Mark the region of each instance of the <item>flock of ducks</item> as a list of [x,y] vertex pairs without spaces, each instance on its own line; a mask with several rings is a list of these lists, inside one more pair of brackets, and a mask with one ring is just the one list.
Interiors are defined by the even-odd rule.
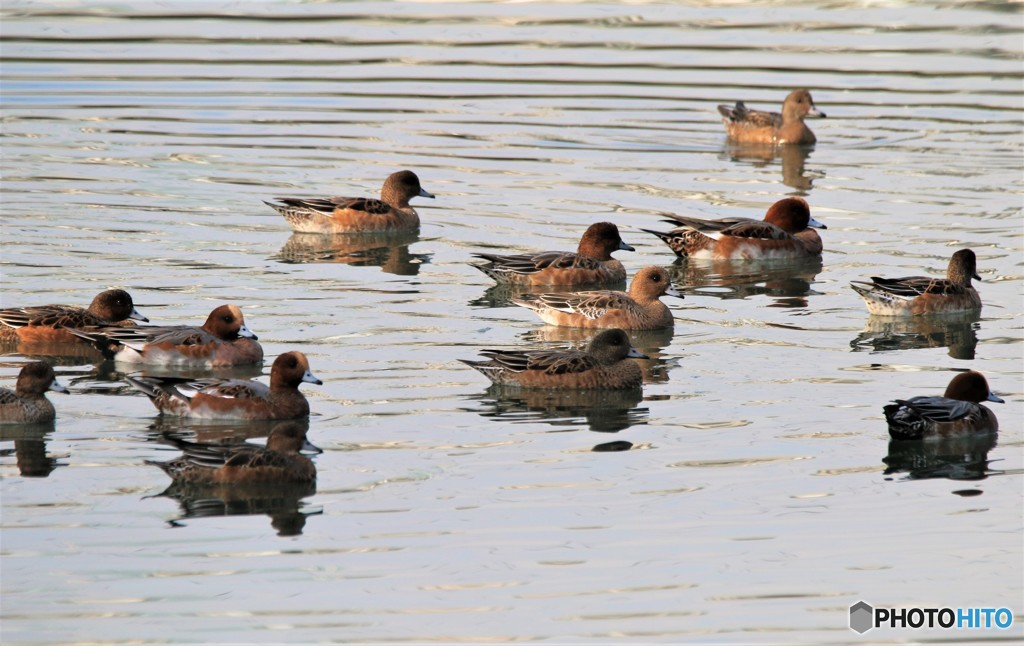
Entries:
[[[609,289],[626,282],[626,269],[612,254],[634,249],[622,240],[616,224],[599,221],[585,231],[576,250],[507,255],[477,253],[475,267],[502,285],[561,290],[520,295],[511,302],[530,310],[547,324],[600,330],[584,350],[482,350],[483,361],[462,360],[499,386],[535,389],[625,390],[641,388],[643,377],[635,358],[647,358],[631,346],[627,331],[672,328],[674,320],[662,296],[682,297],[663,267],[647,266],[634,275],[627,292]],[[263,350],[237,305],[220,305],[198,326],[153,326],[135,309],[131,296],[119,288],[99,293],[86,309],[65,304],[0,309],[0,342],[92,344],[108,359],[138,367],[208,369],[263,364]],[[320,384],[302,351],[287,351],[272,363],[269,385],[250,380],[125,376],[126,383],[148,396],[161,414],[205,419],[294,420],[309,416],[309,403],[298,389],[301,383]],[[817,230],[827,228],[812,216],[805,199],[790,197],[774,203],[762,219],[732,218],[709,220],[673,215],[666,218],[670,231],[642,230],[661,238],[678,257],[742,262],[820,257],[824,246]],[[272,430],[264,447],[249,444],[209,445],[169,437],[183,457],[158,464],[172,479],[197,483],[306,482],[315,479],[315,467],[303,453],[320,452],[307,440],[304,426],[285,422]],[[279,198],[266,204],[280,212],[296,232],[327,234],[399,233],[418,230],[420,218],[409,202],[414,197],[433,198],[413,171],[403,170],[387,177],[379,198]],[[981,374],[971,370],[954,377],[942,397],[922,396],[896,401],[883,409],[893,439],[908,440],[998,431],[998,421],[982,401],[1001,402]],[[970,280],[978,278],[975,253],[965,248],[952,255],[946,277],[873,278],[851,284],[874,315],[904,317],[979,311],[982,303]],[[719,107],[730,140],[744,144],[807,145],[817,140],[803,119],[822,116],[807,89],[789,93],[779,113],[749,110],[743,103]],[[0,388],[0,424],[53,422],[56,409],[44,394],[48,391],[67,392],[46,362],[30,362],[22,368],[14,391]]]

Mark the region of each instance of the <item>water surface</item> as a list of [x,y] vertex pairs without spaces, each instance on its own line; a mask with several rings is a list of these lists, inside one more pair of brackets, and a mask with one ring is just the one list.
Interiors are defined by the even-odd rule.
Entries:
[[[861,599],[880,606],[1010,606],[1022,636],[1022,157],[1021,12],[1005,3],[571,3],[120,3],[51,5],[9,1],[3,8],[3,304],[86,303],[103,288],[124,286],[154,323],[197,325],[216,304],[237,302],[271,358],[288,349],[304,350],[324,386],[303,386],[313,408],[309,437],[322,448],[316,492],[267,508],[242,500],[187,504],[164,493],[167,476],[143,461],[174,457],[157,436],[167,430],[260,436],[266,427],[210,428],[158,419],[150,403],[119,382],[119,367],[64,353],[56,370],[73,394],[53,397],[59,416],[53,427],[1,432],[3,632],[5,643],[125,642],[506,641],[848,641],[847,607]],[[653,263],[669,267],[686,300],[670,302],[678,321],[673,334],[640,335],[634,342],[649,354],[643,396],[583,397],[498,393],[459,360],[488,347],[558,347],[585,342],[587,335],[542,325],[466,263],[472,251],[570,249],[590,222],[614,220],[636,253],[618,253],[630,273]],[[827,227],[822,263],[757,271],[679,262],[649,233],[665,211],[701,217],[756,216],[788,194],[805,197]],[[280,195],[374,195],[389,172],[412,168],[437,199],[416,201],[424,225],[418,237],[362,240],[297,235],[262,201]],[[894,397],[941,393],[955,370],[980,369],[1003,399],[998,439],[905,446],[889,442],[880,407]],[[977,251],[984,308],[979,319],[899,324],[871,319],[848,282],[873,275],[941,274],[955,249]],[[726,145],[715,105],[740,100],[771,110],[796,86],[807,86],[828,118],[811,124],[820,139],[815,149],[774,154]],[[13,347],[2,358],[0,378],[8,386],[29,356]],[[876,640],[952,634],[875,632]]]

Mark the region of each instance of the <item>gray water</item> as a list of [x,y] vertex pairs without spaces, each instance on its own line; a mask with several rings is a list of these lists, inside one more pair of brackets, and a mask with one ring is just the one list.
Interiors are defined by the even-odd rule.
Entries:
[[[53,428],[2,432],[2,637],[5,644],[318,641],[863,642],[847,625],[848,607],[859,600],[886,607],[1008,606],[1016,615],[1011,631],[873,631],[873,640],[1022,638],[1022,418],[1022,19],[1019,5],[996,2],[573,4],[311,3],[6,3],[2,9],[2,306],[87,302],[100,290],[121,285],[155,324],[199,324],[216,304],[237,303],[271,359],[289,348],[305,351],[324,386],[302,386],[311,403],[310,439],[322,448],[316,493],[267,510],[241,503],[190,509],[161,494],[169,479],[145,461],[175,456],[155,439],[165,429],[260,436],[264,426],[208,428],[159,420],[148,400],[126,389],[115,366],[73,356],[50,357],[70,396],[52,395],[59,417]],[[653,263],[669,267],[687,299],[673,301],[675,333],[640,335],[634,342],[651,354],[643,397],[557,398],[495,395],[482,376],[455,361],[489,347],[565,347],[587,336],[542,325],[528,310],[510,306],[468,262],[472,251],[572,249],[587,224],[614,220],[636,253],[618,253],[630,273]],[[666,246],[639,228],[658,228],[660,213],[755,217],[787,194],[804,196],[827,227],[822,264],[765,274],[677,263]],[[261,201],[280,195],[374,195],[389,172],[413,168],[437,200],[418,200],[420,235],[354,247],[351,240],[297,235]],[[955,370],[979,369],[1007,403],[990,405],[1002,421],[999,439],[891,447],[880,408],[892,398],[941,393]],[[955,249],[977,251],[984,308],[979,320],[896,324],[871,318],[848,282],[873,275],[941,274]],[[820,142],[809,154],[764,155],[727,146],[715,105],[743,100],[755,108],[777,109],[786,91],[807,86],[828,118],[810,123]],[[9,386],[27,357],[13,349],[1,360],[0,382]]]

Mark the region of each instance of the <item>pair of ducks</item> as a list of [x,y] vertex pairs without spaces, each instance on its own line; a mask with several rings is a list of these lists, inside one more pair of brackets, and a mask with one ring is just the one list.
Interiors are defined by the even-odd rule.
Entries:
[[[297,233],[384,233],[413,230],[419,227],[419,217],[408,201],[414,197],[436,197],[424,189],[415,173],[405,170],[393,174],[385,182],[379,199],[360,197],[342,197],[308,198],[282,197],[266,204],[281,213]],[[786,144],[807,145],[816,143],[816,137],[804,122],[804,118],[824,118],[825,113],[817,109],[808,89],[795,89],[785,99],[780,113],[751,110],[741,101],[732,106],[722,105],[718,106],[730,140],[740,144],[771,145]]]
[[261,364],[263,359],[263,351],[255,336],[246,325],[243,314],[237,306],[229,304],[214,308],[201,326],[137,326],[135,321],[150,322],[135,308],[131,294],[118,288],[99,293],[87,308],[65,305],[50,305],[0,309],[0,342],[18,342],[30,344],[73,343],[85,341],[94,346],[107,358],[126,363],[189,368],[217,368]]
[[[419,225],[418,215],[408,202],[413,197],[436,197],[424,189],[415,173],[406,170],[391,175],[383,186],[380,199],[357,197],[298,198],[284,197],[265,203],[282,214],[296,232],[313,233],[393,232],[416,229]],[[741,101],[732,106],[719,105],[718,110],[722,116],[729,139],[740,144],[769,145],[787,144],[808,145],[816,143],[816,137],[803,121],[807,118],[824,118],[825,113],[817,109],[809,90],[796,88],[785,99],[780,113],[751,110]]]

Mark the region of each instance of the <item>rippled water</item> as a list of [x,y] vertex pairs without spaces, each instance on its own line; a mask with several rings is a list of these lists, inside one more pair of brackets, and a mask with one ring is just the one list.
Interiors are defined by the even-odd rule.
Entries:
[[[1020,4],[938,3],[443,4],[439,3],[5,3],[2,16],[3,193],[2,304],[86,303],[107,286],[124,286],[154,323],[193,324],[222,302],[239,303],[270,358],[293,347],[305,351],[324,386],[303,386],[314,410],[309,436],[319,447],[317,492],[282,492],[280,500],[181,500],[161,495],[169,480],[145,461],[174,455],[154,439],[176,423],[158,420],[149,401],[127,391],[114,366],[63,354],[56,371],[73,394],[53,397],[59,416],[53,428],[2,432],[2,638],[7,643],[210,641],[847,641],[847,607],[859,599],[884,606],[1010,606],[1021,637],[1022,558],[1022,32]],[[674,302],[675,334],[639,334],[634,342],[650,354],[643,397],[505,396],[457,361],[487,347],[556,346],[584,342],[588,335],[541,325],[466,263],[472,251],[571,249],[588,223],[613,219],[637,253],[618,253],[630,273],[651,263],[668,266],[687,299]],[[703,217],[754,216],[785,195],[804,195],[827,227],[822,264],[762,270],[680,263],[647,229],[666,211]],[[437,200],[419,200],[420,236],[365,241],[297,235],[261,201],[280,195],[373,195],[386,174],[413,168]],[[890,445],[880,407],[894,396],[940,393],[954,370],[980,369],[1003,398],[999,440]],[[900,324],[870,318],[847,282],[872,275],[942,274],[951,252],[966,246],[979,253],[981,319]],[[714,105],[739,100],[771,110],[796,86],[808,86],[828,119],[813,122],[818,147],[775,155],[727,146]],[[206,437],[266,434],[266,427],[184,427]],[[6,386],[27,358],[14,347],[0,364]],[[876,639],[953,634],[875,632]]]

